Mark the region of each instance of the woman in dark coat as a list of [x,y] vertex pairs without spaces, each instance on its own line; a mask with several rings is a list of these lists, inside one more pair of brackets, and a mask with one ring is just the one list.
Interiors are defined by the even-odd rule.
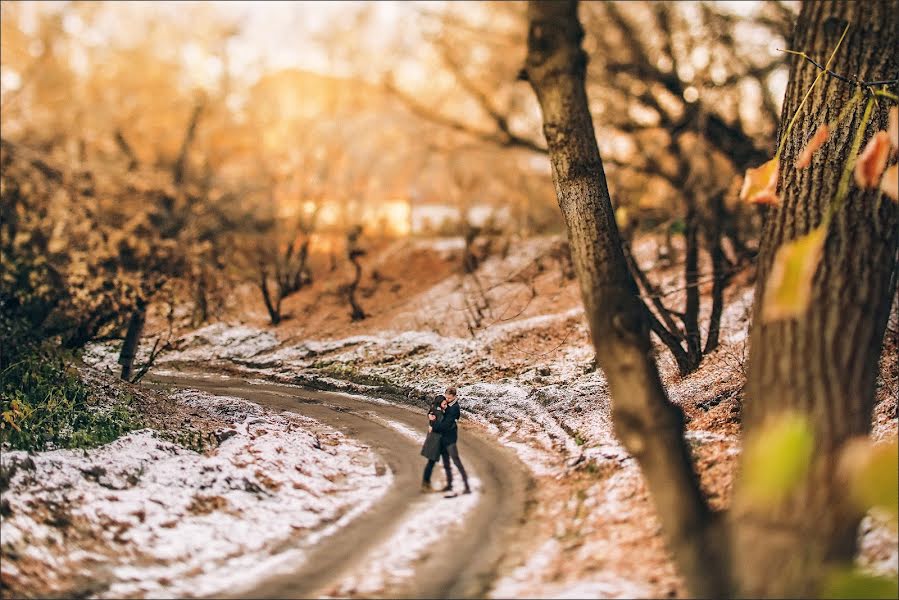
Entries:
[[440,395],[435,398],[428,412],[428,433],[422,446],[421,453],[428,461],[424,470],[422,484],[422,492],[432,492],[430,481],[434,466],[441,456],[441,433],[433,431],[431,425],[436,422],[441,420],[444,414],[446,399],[444,396]]

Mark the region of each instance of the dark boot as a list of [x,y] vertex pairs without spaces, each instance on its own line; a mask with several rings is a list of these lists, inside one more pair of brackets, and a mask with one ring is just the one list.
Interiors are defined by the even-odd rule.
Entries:
[[432,485],[428,482],[423,481],[421,484],[421,488],[420,489],[421,493],[431,493],[435,491],[431,486]]
[[451,491],[453,486],[453,477],[451,468],[447,462],[445,465],[445,472],[446,482],[445,486],[442,491]]
[[471,492],[471,487],[470,489],[468,482],[466,481],[468,480],[464,481],[464,487],[463,494],[470,494]]

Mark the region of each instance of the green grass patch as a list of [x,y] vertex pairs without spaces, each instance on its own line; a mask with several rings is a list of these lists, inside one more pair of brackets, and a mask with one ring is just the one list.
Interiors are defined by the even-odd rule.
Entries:
[[84,448],[95,447],[112,441],[124,434],[142,426],[141,420],[130,405],[131,395],[123,394],[119,397],[101,397],[85,386],[70,363],[71,357],[58,350],[44,346],[27,350],[17,355],[0,373],[0,442],[10,449],[40,451],[55,448]]

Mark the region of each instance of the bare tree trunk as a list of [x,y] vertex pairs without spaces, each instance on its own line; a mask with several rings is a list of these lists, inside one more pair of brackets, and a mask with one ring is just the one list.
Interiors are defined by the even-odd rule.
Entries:
[[699,323],[700,297],[699,291],[698,254],[698,226],[695,201],[691,198],[685,218],[685,242],[686,240],[684,276],[686,291],[686,300],[683,320],[687,347],[687,353],[690,360],[690,371],[695,370],[698,366],[702,359]]
[[[812,300],[807,312],[797,318],[767,323],[760,321],[764,289],[777,248],[818,226],[835,196],[853,137],[862,120],[863,102],[834,130],[809,169],[792,168],[797,155],[819,125],[835,119],[854,93],[853,86],[826,76],[811,94],[784,149],[778,183],[783,203],[771,212],[762,238],[750,350],[744,419],[745,435],[751,435],[767,417],[786,411],[795,411],[809,419],[815,435],[815,453],[811,467],[794,494],[781,504],[770,508],[753,507],[734,515],[734,561],[739,568],[739,593],[749,596],[815,597],[825,569],[834,562],[852,559],[858,516],[847,510],[844,486],[839,483],[834,467],[840,448],[850,437],[869,433],[880,353],[893,290],[899,240],[899,217],[896,204],[885,199],[878,190],[863,191],[852,182],[849,195],[831,222],[821,261],[814,279]],[[864,3],[833,1],[804,3],[790,47],[816,57],[827,56],[834,48],[848,23],[848,32],[830,67],[835,72],[870,81],[894,78],[899,71],[899,56],[896,52],[899,15],[894,1],[874,0]],[[781,122],[788,122],[819,72],[813,65],[794,56]],[[866,131],[866,139],[886,125],[887,107],[880,103]]]
[[467,217],[463,221],[463,233],[464,245],[462,265],[463,267],[463,272],[467,274],[474,273],[477,269],[479,265],[478,257],[475,255],[473,247],[475,241],[481,229],[472,225],[468,222]]
[[683,575],[694,595],[719,598],[727,590],[723,569],[719,567],[721,557],[709,544],[713,520],[701,493],[683,437],[683,413],[669,402],[652,356],[645,308],[622,252],[584,86],[587,58],[580,46],[584,34],[578,19],[576,2],[531,1],[528,6],[529,27],[527,59],[521,75],[531,83],[542,109],[544,128],[558,200],[568,228],[572,252],[598,363],[607,377],[613,401],[613,413],[617,435],[630,453],[637,458],[656,504],[663,531]]
[[695,363],[681,344],[684,339],[684,335],[674,321],[672,311],[665,306],[661,298],[661,292],[648,278],[635,259],[628,240],[622,238],[622,250],[631,273],[639,283],[659,314],[658,318],[644,302],[644,309],[650,330],[657,335],[669,350],[674,358],[681,375],[687,375],[695,369]]
[[260,278],[258,284],[263,297],[264,303],[269,314],[271,324],[276,325],[280,323],[281,319],[281,314],[280,310],[281,302],[280,292],[275,299],[272,297],[268,282],[268,273],[264,266],[260,266]]
[[195,305],[191,323],[195,326],[201,325],[207,321],[209,316],[209,307],[207,283],[207,274],[205,268],[201,268],[200,273],[197,279],[195,290]]
[[184,179],[189,150],[194,138],[200,115],[203,108],[203,104],[197,104],[192,111],[178,157],[173,168],[173,180],[176,185],[180,185]]
[[115,134],[115,140],[119,148],[129,161],[128,168],[127,166],[128,171],[133,171],[138,167],[139,163],[130,145],[125,138],[121,130],[116,129]]
[[146,311],[146,304],[139,300],[130,318],[125,338],[120,353],[118,362],[122,366],[121,373],[122,380],[130,381],[134,362],[145,321]]
[[362,277],[362,267],[359,258],[366,253],[358,245],[358,239],[362,231],[361,227],[352,227],[347,236],[347,255],[354,267],[354,278],[346,287],[346,291],[347,299],[351,307],[351,319],[354,321],[365,319],[366,315],[356,299],[356,293]]
[[711,217],[704,226],[706,246],[711,258],[713,276],[712,303],[708,332],[703,353],[707,354],[716,349],[719,343],[721,318],[723,313],[724,303],[724,292],[730,280],[732,267],[727,260],[721,242],[723,222],[727,217],[723,203],[723,194],[718,194],[710,200]]

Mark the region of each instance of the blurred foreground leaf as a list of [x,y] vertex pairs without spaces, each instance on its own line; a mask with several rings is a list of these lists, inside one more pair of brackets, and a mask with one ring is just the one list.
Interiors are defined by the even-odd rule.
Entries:
[[756,168],[747,169],[744,177],[744,181],[740,193],[740,199],[748,203],[754,204],[775,205],[779,204],[779,198],[776,192],[777,180],[779,168],[779,158],[774,158]]
[[805,312],[811,299],[813,279],[822,255],[827,232],[826,228],[821,226],[807,234],[783,245],[777,251],[766,285],[763,306],[762,321],[768,322],[800,316]]
[[875,507],[881,508],[889,512],[894,521],[899,520],[899,442],[896,438],[889,442],[874,444],[865,438],[848,444],[841,457],[841,467],[850,486],[850,495],[860,510],[865,511]]
[[747,500],[756,504],[777,504],[788,495],[808,470],[814,447],[814,436],[806,419],[796,414],[784,414],[770,421],[747,442],[745,456],[742,492]]
[[868,574],[852,569],[844,569],[831,574],[825,584],[822,597],[828,599],[896,599],[899,595],[899,581],[895,578],[880,577]]

